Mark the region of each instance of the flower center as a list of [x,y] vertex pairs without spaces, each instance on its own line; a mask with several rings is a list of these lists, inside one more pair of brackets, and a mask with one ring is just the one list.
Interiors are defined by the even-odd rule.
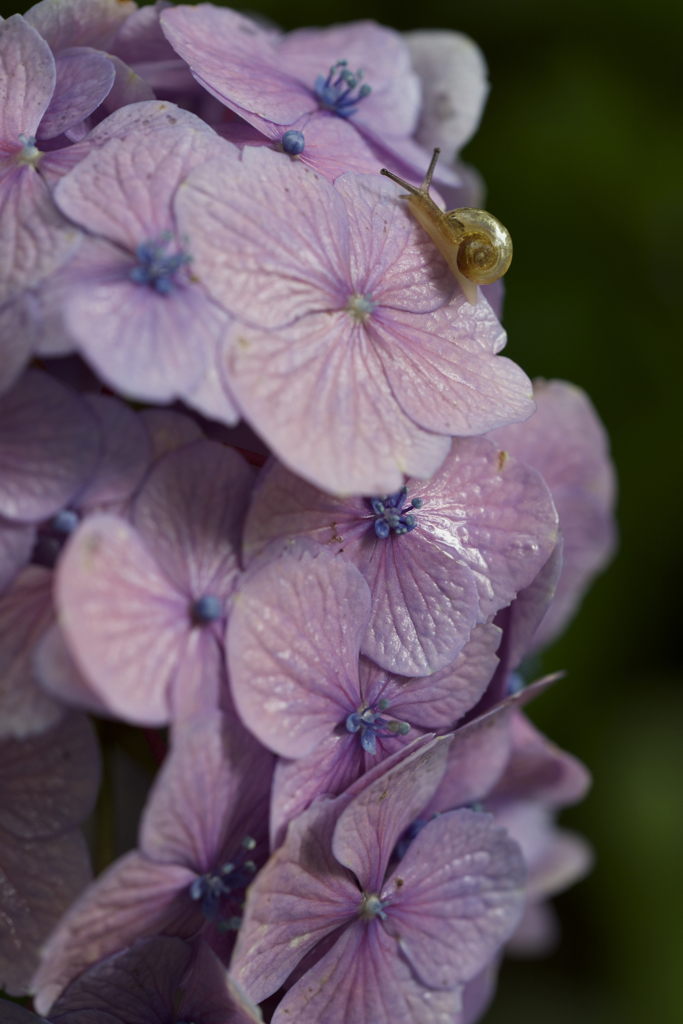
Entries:
[[296,156],[302,153],[305,147],[305,138],[301,131],[290,129],[283,134],[281,142],[282,146],[284,152],[291,156]]
[[19,140],[22,144],[22,149],[17,155],[17,162],[21,164],[27,164],[36,167],[42,155],[41,151],[36,147],[36,137],[28,137],[23,133],[18,136]]
[[191,257],[182,250],[172,253],[167,252],[171,239],[170,234],[165,234],[156,240],[149,240],[139,244],[136,251],[138,263],[130,270],[130,280],[139,285],[146,285],[152,288],[161,295],[167,295],[174,291],[178,283],[178,273],[182,267],[191,261]]
[[420,509],[423,505],[422,499],[416,498],[409,504],[404,504],[409,489],[405,486],[393,495],[370,498],[370,503],[375,514],[374,523],[374,528],[377,538],[386,539],[392,530],[398,536],[412,531],[417,524],[413,511]]
[[339,60],[331,67],[327,79],[320,75],[316,79],[314,90],[321,108],[333,112],[342,117],[347,118],[356,113],[359,102],[371,93],[371,86],[360,83],[364,73],[360,69],[354,73],[350,71],[346,60]]
[[220,931],[237,931],[241,924],[241,913],[244,903],[242,897],[245,889],[249,885],[257,871],[257,866],[253,860],[245,859],[245,852],[255,849],[256,841],[247,835],[242,841],[241,847],[234,861],[225,863],[212,872],[197,877],[192,883],[189,890],[192,900],[201,902],[202,913],[208,921],[214,921],[218,918],[222,900],[227,899],[230,916],[220,918],[217,926]]
[[387,916],[383,908],[391,904],[389,900],[381,901],[378,894],[368,894],[364,893],[359,907],[358,914],[362,919],[371,920],[378,916],[385,921]]
[[351,733],[359,733],[362,747],[368,754],[375,755],[377,738],[387,738],[397,735],[405,736],[410,731],[411,727],[409,723],[396,720],[383,718],[381,713],[389,707],[389,701],[383,697],[374,706],[362,708],[348,716],[345,723],[347,730]]
[[356,322],[364,322],[375,309],[377,304],[373,301],[371,294],[362,295],[354,294],[349,297],[346,310]]
[[223,613],[223,602],[218,596],[210,595],[205,595],[194,601],[191,607],[191,617],[194,624],[202,626],[207,624],[220,618]]

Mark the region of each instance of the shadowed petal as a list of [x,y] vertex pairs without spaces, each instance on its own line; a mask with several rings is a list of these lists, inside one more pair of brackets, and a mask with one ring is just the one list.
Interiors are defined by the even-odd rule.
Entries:
[[100,438],[96,419],[82,398],[41,372],[29,371],[12,390],[3,396],[0,422],[0,513],[12,519],[40,520],[59,510],[72,499],[94,470],[100,449]]
[[202,437],[202,431],[195,421],[188,416],[168,409],[144,409],[139,414],[140,418],[144,423],[150,438],[152,446],[152,454],[154,461],[165,453],[187,443],[198,440]]
[[79,507],[91,508],[124,501],[130,497],[142,479],[151,461],[151,446],[143,421],[124,403],[114,397],[90,394],[86,396],[86,400],[100,423],[102,432],[103,450],[96,472],[78,498]]
[[135,530],[124,520],[109,515],[97,514],[85,520],[70,538],[58,565],[56,584],[56,601],[61,625],[78,666],[110,709],[129,720],[152,725],[165,724],[169,715],[169,688],[186,645],[191,626],[189,600],[177,591],[160,571]]
[[34,526],[27,524],[14,523],[0,517],[0,592],[4,589],[20,569],[28,563],[35,541],[36,532]]
[[30,292],[25,292],[5,303],[0,309],[0,394],[11,388],[18,378],[28,362],[39,337],[38,328],[38,306],[35,298]]
[[42,636],[35,649],[33,659],[33,670],[43,689],[60,701],[72,707],[87,711],[106,718],[110,715],[109,710],[92,688],[77,667],[58,624],[55,622]]
[[32,24],[55,52],[71,46],[90,46],[105,50],[119,28],[136,7],[132,0],[42,0],[27,11],[26,20]]
[[110,92],[115,79],[115,71],[111,60],[101,53],[83,51],[67,52],[59,54],[56,63],[56,84],[54,93],[36,133],[37,139],[51,139],[63,133],[93,112]]

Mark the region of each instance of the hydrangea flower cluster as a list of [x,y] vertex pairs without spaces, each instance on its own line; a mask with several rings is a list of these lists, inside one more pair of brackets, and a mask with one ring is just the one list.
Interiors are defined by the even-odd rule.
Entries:
[[[44,0],[0,23],[0,917],[0,989],[33,996],[36,1013],[55,1024],[92,1020],[181,1024],[286,1024],[473,1024],[488,1006],[503,951],[539,955],[557,939],[550,898],[587,872],[592,854],[584,839],[555,826],[556,813],[587,792],[588,770],[538,732],[522,710],[559,677],[527,680],[529,658],[561,634],[614,547],[614,478],[605,432],[585,392],[563,381],[535,381],[502,355],[501,287],[489,284],[468,295],[383,168],[419,186],[436,146],[443,151],[432,196],[474,208],[477,189],[457,155],[478,124],[487,91],[485,63],[474,43],[454,31],[399,33],[369,21],[287,33],[226,8],[110,0]],[[99,748],[88,715],[168,733],[168,747],[140,821],[138,845],[93,880],[81,824],[93,808],[99,784]],[[3,1002],[2,1020],[30,1024],[32,1011]]]

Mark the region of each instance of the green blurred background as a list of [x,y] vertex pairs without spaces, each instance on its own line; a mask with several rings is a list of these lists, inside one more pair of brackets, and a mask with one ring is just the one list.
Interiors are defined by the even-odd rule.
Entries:
[[[597,866],[591,877],[556,901],[565,930],[559,950],[544,961],[505,963],[497,999],[485,1024],[682,1024],[683,1008],[683,692],[678,632],[681,568],[681,414],[683,275],[683,133],[683,6],[679,0],[497,0],[457,6],[436,0],[415,4],[351,0],[335,10],[309,0],[258,0],[258,9],[285,28],[370,17],[398,28],[445,27],[466,31],[480,44],[489,63],[492,91],[480,131],[463,155],[480,169],[488,185],[487,205],[512,232],[516,256],[508,278],[504,321],[510,338],[506,352],[531,374],[572,380],[589,391],[610,432],[620,477],[621,552],[611,569],[596,583],[566,636],[544,657],[544,669],[568,668],[569,677],[530,709],[532,717],[555,741],[580,756],[594,773],[595,786],[585,804],[564,814],[564,822],[588,835],[597,850]],[[109,743],[108,774],[126,787],[149,775],[149,753],[132,734]],[[134,832],[114,821],[106,860],[134,843]],[[3,15],[31,6],[2,4]]]

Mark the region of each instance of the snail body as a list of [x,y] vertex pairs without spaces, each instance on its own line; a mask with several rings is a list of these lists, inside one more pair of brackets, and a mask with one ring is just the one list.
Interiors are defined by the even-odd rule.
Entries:
[[421,186],[417,188],[384,169],[380,172],[395,181],[408,191],[407,199],[412,213],[434,242],[461,286],[468,302],[476,306],[478,295],[477,286],[493,283],[506,273],[512,259],[512,241],[509,233],[497,218],[486,211],[468,207],[443,212],[430,196],[429,191],[434,170],[440,151],[437,147],[434,152],[427,174]]

